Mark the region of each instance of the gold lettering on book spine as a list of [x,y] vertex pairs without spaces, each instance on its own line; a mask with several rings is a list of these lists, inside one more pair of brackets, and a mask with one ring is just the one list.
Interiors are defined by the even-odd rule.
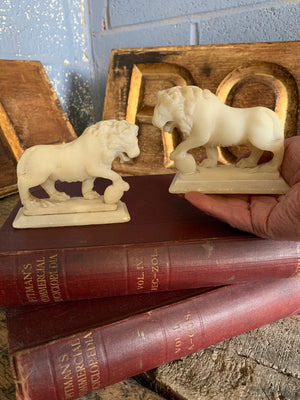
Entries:
[[44,256],[36,261],[36,273],[37,285],[41,301],[46,303],[50,302],[50,300],[47,287],[46,276],[46,260]]
[[157,247],[153,252],[151,256],[151,260],[152,272],[153,275],[151,283],[151,291],[157,291],[159,287],[159,280],[158,275],[160,271],[159,260],[159,255]]
[[196,334],[196,330],[194,321],[193,320],[192,315],[189,311],[185,314],[184,321],[180,323],[177,323],[173,328],[173,330],[175,330],[177,334],[174,339],[174,353],[177,354],[184,350],[183,346],[186,341],[187,350],[190,352],[194,351],[195,346],[194,339]]
[[177,335],[174,340],[174,353],[176,354],[180,352],[182,347],[182,341],[180,336],[180,332],[181,328],[180,324],[175,324],[177,325],[173,327],[173,330],[176,330]]
[[98,390],[101,386],[101,378],[100,367],[95,343],[92,330],[80,338],[76,336],[70,344],[69,351],[65,354],[61,355],[58,360],[58,365],[63,384],[64,400],[75,399],[73,398],[81,397],[92,391]]
[[[159,287],[159,275],[160,271],[159,252],[157,248],[153,248],[155,249],[151,249],[147,255],[147,259],[149,254],[150,258],[149,263],[146,259],[146,264],[144,258],[139,258],[135,263],[136,270],[137,274],[137,290],[142,290],[146,288],[144,287],[150,288],[151,291],[158,291]],[[143,256],[146,257],[146,255]]]
[[59,255],[56,254],[49,256],[49,262],[48,266],[49,272],[50,288],[53,299],[56,302],[62,301],[64,300],[62,295],[61,290],[59,279],[59,269],[58,256]]
[[100,367],[98,361],[97,355],[96,348],[94,341],[93,333],[89,331],[84,337],[85,344],[86,358],[88,363],[92,388],[93,392],[101,387],[101,380]]
[[75,368],[76,380],[78,388],[78,396],[80,397],[85,395],[88,391],[87,374],[86,369],[84,363],[84,358],[80,338],[77,338],[75,342],[71,344],[72,348],[72,350],[73,364]]
[[75,394],[74,389],[74,385],[71,368],[70,362],[70,358],[68,354],[63,354],[63,355],[59,357],[59,369],[61,373],[63,380],[64,400],[73,399]]
[[33,283],[32,268],[32,264],[28,263],[22,266],[23,281],[24,285],[25,293],[28,302],[35,302],[37,301],[37,297],[35,291]]
[[138,273],[137,280],[137,289],[140,290],[144,289],[145,278],[144,265],[143,260],[139,260],[137,264],[136,265],[136,269]]
[[64,299],[61,290],[61,284],[59,280],[59,262],[57,253],[48,257],[46,256],[41,256],[32,263],[23,264],[22,269],[23,281],[25,294],[28,302],[37,302],[48,303],[52,301],[57,302],[64,301]]
[[192,316],[190,312],[189,311],[186,315],[186,326],[187,334],[189,339],[189,343],[188,350],[191,351],[193,350],[195,346],[194,341],[194,337],[196,333],[195,328],[194,322],[192,318]]

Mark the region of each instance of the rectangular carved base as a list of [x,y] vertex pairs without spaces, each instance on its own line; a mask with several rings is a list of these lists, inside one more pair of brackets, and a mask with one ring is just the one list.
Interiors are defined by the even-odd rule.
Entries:
[[94,199],[86,199],[82,197],[71,197],[70,199],[63,201],[54,200],[49,198],[41,199],[36,199],[32,208],[26,209],[24,211],[24,215],[30,216],[31,215],[45,215],[66,214],[81,213],[94,212],[113,211],[117,209],[117,204],[108,204],[104,203],[103,196],[98,197],[100,198]]
[[13,227],[18,229],[31,228],[53,227],[66,226],[73,226],[90,225],[103,224],[122,223],[130,221],[130,216],[125,203],[119,201],[118,206],[116,210],[92,212],[83,212],[59,214],[43,215],[24,215],[23,207],[19,210],[13,223]]
[[172,182],[169,189],[170,193],[184,193],[193,191],[209,194],[285,194],[290,188],[286,182],[278,173],[266,172],[262,169],[259,173],[256,168],[241,169],[228,165],[211,168],[199,168],[198,172],[191,174],[187,174],[177,173]]

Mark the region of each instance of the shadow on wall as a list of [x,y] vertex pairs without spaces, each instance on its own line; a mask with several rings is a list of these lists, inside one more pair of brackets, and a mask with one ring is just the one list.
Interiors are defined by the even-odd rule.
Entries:
[[86,80],[76,74],[72,74],[71,79],[71,85],[70,96],[68,100],[67,111],[68,117],[75,131],[78,136],[83,132],[86,127],[94,123],[94,116],[92,94],[92,89],[90,83]]

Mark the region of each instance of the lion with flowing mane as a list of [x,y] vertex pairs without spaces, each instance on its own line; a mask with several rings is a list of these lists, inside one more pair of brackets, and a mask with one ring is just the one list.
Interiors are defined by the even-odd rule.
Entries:
[[[251,152],[250,156],[242,159],[237,163],[238,167],[247,168],[256,167],[261,156],[264,151],[269,151],[273,153],[273,159],[267,163],[269,169],[279,169],[282,161],[284,149],[283,145],[284,137],[283,127],[279,118],[275,112],[265,107],[239,108],[234,108],[224,104],[212,93],[208,90],[193,86],[178,86],[158,92],[156,104],[152,121],[153,125],[170,133],[174,128],[178,128],[183,134],[183,141],[179,144],[171,155],[171,159],[177,161],[186,157],[188,150],[202,146],[206,148],[207,157],[200,165],[206,167],[216,167],[218,159],[218,146],[225,147],[246,144],[250,146]],[[196,170],[196,164],[193,160],[191,173]]]
[[54,184],[57,180],[69,182],[82,181],[82,193],[84,198],[89,199],[99,198],[99,194],[93,190],[94,180],[98,177],[106,178],[112,181],[113,185],[117,185],[125,191],[129,189],[129,185],[115,172],[111,170],[112,161],[118,156],[123,162],[138,156],[140,152],[137,139],[138,127],[126,121],[108,120],[99,122],[89,127],[75,140],[66,144],[48,145],[37,145],[26,150],[21,157],[17,165],[18,187],[22,205],[30,207],[30,203],[35,199],[30,193],[29,189],[36,186],[41,185],[51,199],[62,201],[66,200],[70,197],[66,193],[57,191]]

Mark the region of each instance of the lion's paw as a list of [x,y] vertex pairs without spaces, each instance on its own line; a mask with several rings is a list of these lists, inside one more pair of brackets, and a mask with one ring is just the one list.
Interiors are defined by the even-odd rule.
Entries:
[[209,168],[213,168],[217,166],[217,162],[214,160],[209,158],[205,158],[199,165],[200,167]]
[[99,199],[101,197],[96,191],[92,190],[90,191],[89,191],[83,194],[83,197],[87,200],[92,200]]
[[32,210],[34,209],[41,204],[41,199],[39,199],[31,195],[30,195],[28,199],[25,201],[24,201],[23,205],[26,210]]
[[54,207],[52,206],[56,205],[48,199],[41,199],[39,205],[40,206],[44,208]]
[[252,160],[249,158],[243,158],[235,164],[239,168],[252,168],[257,167],[257,163],[256,160]]
[[64,192],[58,192],[58,191],[54,193],[49,197],[53,200],[62,202],[71,199],[69,198],[71,197]]

